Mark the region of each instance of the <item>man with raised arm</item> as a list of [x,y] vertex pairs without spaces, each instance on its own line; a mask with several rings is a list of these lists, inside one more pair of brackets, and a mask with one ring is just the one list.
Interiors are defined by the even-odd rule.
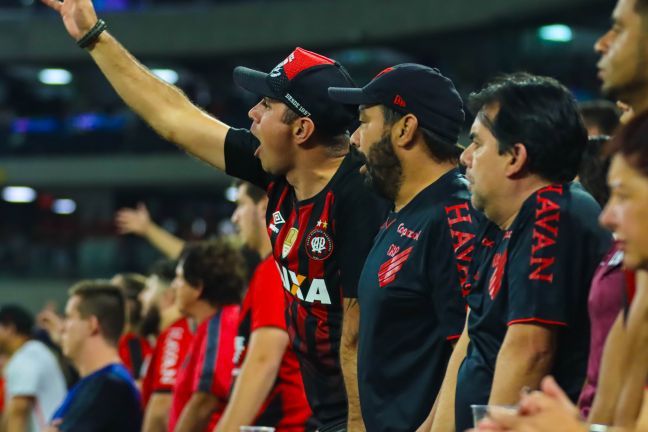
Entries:
[[252,122],[251,131],[234,129],[208,115],[195,105],[178,89],[157,78],[131,56],[105,29],[104,21],[98,20],[90,0],[42,0],[60,14],[68,33],[86,49],[123,100],[161,135],[189,152],[231,175],[244,179],[266,190],[269,198],[266,222],[274,258],[281,271],[282,284],[288,296],[287,315],[291,342],[300,362],[307,398],[321,431],[362,430],[356,372],[359,310],[356,299],[359,275],[373,239],[386,214],[387,204],[365,185],[359,169],[362,163],[356,152],[349,149],[348,129],[355,118],[355,109],[328,99],[328,87],[347,87],[354,84],[346,72],[336,61],[298,47],[268,74],[240,67],[234,70],[234,80],[240,86],[258,95],[261,101],[248,112]]

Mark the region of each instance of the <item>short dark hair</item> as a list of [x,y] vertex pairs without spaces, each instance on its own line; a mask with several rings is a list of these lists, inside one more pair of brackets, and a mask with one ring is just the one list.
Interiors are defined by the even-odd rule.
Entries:
[[[337,132],[333,133],[325,129],[318,129],[316,122],[314,135],[318,137],[321,141],[329,144],[329,147],[340,147],[349,144],[349,135],[345,133],[341,133]],[[283,114],[281,119],[282,123],[289,125],[303,116],[301,116],[286,105],[286,109]],[[284,102],[278,101],[276,101],[282,103]]]
[[634,8],[636,12],[640,14],[644,14],[648,12],[648,0],[636,0]]
[[579,180],[583,187],[594,197],[601,207],[605,206],[609,198],[609,189],[607,185],[607,173],[610,163],[610,157],[603,154],[603,150],[611,137],[604,135],[590,137],[578,171]]
[[244,186],[245,194],[256,204],[262,200],[267,197],[267,193],[262,189],[256,186],[249,182],[241,180],[236,181],[236,187]]
[[618,126],[621,113],[617,106],[612,102],[605,100],[596,100],[594,101],[588,101],[579,104],[579,109],[583,118],[586,127],[593,126],[597,126],[602,135],[612,135]]
[[95,316],[99,324],[101,334],[106,341],[113,345],[117,345],[125,326],[126,315],[125,304],[125,298],[122,289],[106,281],[98,280],[85,280],[79,282],[73,286],[69,291],[70,296],[76,296],[80,298],[78,310],[82,318],[86,319],[91,316]]
[[648,111],[643,112],[635,117],[626,125],[621,128],[606,148],[606,154],[611,156],[618,153],[635,169],[648,178],[648,147],[646,144],[646,137],[648,137]]
[[7,327],[11,326],[14,327],[16,333],[23,336],[31,336],[34,325],[34,319],[32,314],[25,308],[16,304],[8,304],[0,307],[0,324]]
[[[498,140],[499,154],[512,150],[514,144],[521,143],[526,147],[527,155],[526,170],[552,182],[569,182],[575,178],[584,151],[587,145],[587,133],[577,107],[576,101],[567,88],[554,79],[520,72],[499,77],[489,83],[480,91],[470,95],[469,104],[471,109]],[[483,110],[486,106],[497,106],[499,109],[494,119],[488,119]]]
[[149,276],[155,276],[166,283],[169,284],[174,280],[175,276],[175,272],[177,264],[177,260],[167,259],[160,259],[153,264],[150,268],[149,272]]
[[[458,162],[462,150],[456,143],[452,143],[444,139],[435,133],[428,129],[419,125],[418,129],[421,133],[425,142],[433,157],[437,160],[442,162],[449,161]],[[384,105],[380,105],[382,109],[384,118],[384,122],[386,126],[392,126],[406,115],[402,113]]]
[[245,282],[245,262],[239,248],[230,241],[224,238],[219,238],[214,240],[188,243],[182,251],[179,261],[184,273],[185,281],[194,286],[202,285],[202,292],[200,298],[208,302],[213,306],[236,304],[240,303],[241,297]]

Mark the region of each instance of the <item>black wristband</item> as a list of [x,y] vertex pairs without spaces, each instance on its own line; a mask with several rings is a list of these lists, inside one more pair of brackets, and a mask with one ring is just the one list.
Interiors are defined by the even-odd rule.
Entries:
[[101,33],[107,29],[107,25],[102,19],[98,19],[97,23],[80,39],[76,42],[78,46],[83,49],[87,48],[95,43]]

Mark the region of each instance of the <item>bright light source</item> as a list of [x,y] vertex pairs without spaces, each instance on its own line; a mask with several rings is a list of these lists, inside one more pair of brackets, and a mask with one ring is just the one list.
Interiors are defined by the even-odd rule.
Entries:
[[232,202],[236,202],[238,198],[238,188],[235,186],[229,186],[225,191],[225,197],[228,201]]
[[44,69],[39,72],[38,77],[41,83],[48,85],[65,85],[69,84],[72,80],[72,74],[68,71],[64,69]]
[[555,42],[570,42],[573,38],[573,34],[572,30],[569,26],[561,24],[554,24],[541,27],[538,30],[538,34],[539,38],[546,41]]
[[171,69],[152,69],[151,71],[158,77],[163,80],[167,82],[167,83],[174,84],[178,81],[179,77],[178,73],[175,71]]
[[13,186],[11,187],[6,187],[3,189],[2,196],[5,201],[12,203],[28,203],[33,202],[36,198],[36,192],[34,189],[27,187],[21,187]]
[[71,214],[75,212],[77,206],[75,201],[70,199],[58,199],[53,202],[52,209],[53,212],[60,215],[67,215]]

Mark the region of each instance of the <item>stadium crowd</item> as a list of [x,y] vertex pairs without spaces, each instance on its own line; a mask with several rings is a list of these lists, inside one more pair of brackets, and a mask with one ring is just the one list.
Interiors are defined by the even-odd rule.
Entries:
[[[64,317],[47,307],[35,318],[20,305],[0,306],[0,364],[4,364],[1,431],[218,431],[465,431],[648,431],[648,224],[648,4],[647,0],[619,0],[612,12],[612,26],[595,44],[603,95],[615,101],[578,105],[569,90],[554,79],[522,72],[495,77],[464,104],[452,81],[437,69],[418,64],[394,64],[360,89],[339,62],[298,47],[268,73],[237,66],[234,83],[258,95],[261,101],[250,109],[251,130],[232,128],[198,109],[182,92],[151,74],[112,37],[88,0],[42,0],[60,14],[68,34],[87,51],[125,103],[165,139],[237,179],[237,208],[231,217],[239,236],[192,243],[176,237],[155,223],[145,205],[121,209],[114,219],[120,233],[142,236],[167,257],[145,274],[117,274],[110,280],[82,280],[70,288]],[[466,149],[456,145],[468,111],[475,115]],[[359,128],[347,131],[359,116]]]

